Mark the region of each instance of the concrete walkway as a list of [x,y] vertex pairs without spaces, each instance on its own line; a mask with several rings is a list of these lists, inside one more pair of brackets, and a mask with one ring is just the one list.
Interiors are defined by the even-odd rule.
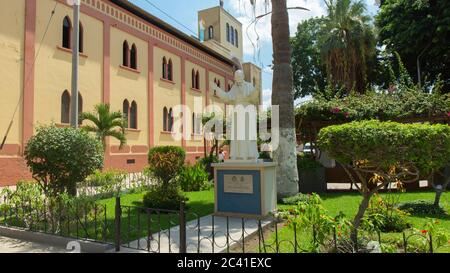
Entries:
[[38,243],[31,242],[0,236],[0,253],[66,253],[70,252],[64,249],[52,246]]
[[[198,224],[198,220],[194,220],[187,223],[186,237],[187,243],[187,253],[197,253],[200,247],[200,253],[218,253],[227,251],[227,238],[230,247],[242,241],[242,237],[247,238],[252,235],[257,233],[258,229],[258,221],[253,219],[234,218],[228,218],[228,236],[226,236],[227,232],[227,218],[210,215],[200,218],[200,224]],[[153,234],[153,238],[150,243],[150,252],[165,253],[179,253],[179,239],[180,226],[175,226],[169,230],[165,230],[158,233]],[[130,243],[130,248],[137,249],[147,250],[147,238],[142,238]],[[271,220],[261,220],[262,228],[271,223]],[[127,252],[132,250],[124,247],[121,252]],[[214,219],[214,236],[212,236],[213,232],[213,217]]]

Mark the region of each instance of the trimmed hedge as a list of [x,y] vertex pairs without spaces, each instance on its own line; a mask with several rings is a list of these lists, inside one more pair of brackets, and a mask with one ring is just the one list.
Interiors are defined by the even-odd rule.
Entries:
[[416,124],[403,124],[392,122],[382,122],[375,120],[369,121],[354,122],[326,127],[319,132],[318,139],[318,145],[320,149],[328,152],[330,156],[334,158],[339,162],[345,164],[349,164],[356,161],[366,160],[376,165],[383,167],[387,167],[402,163],[412,164],[421,172],[426,173],[443,167],[450,161],[450,126],[444,125]]

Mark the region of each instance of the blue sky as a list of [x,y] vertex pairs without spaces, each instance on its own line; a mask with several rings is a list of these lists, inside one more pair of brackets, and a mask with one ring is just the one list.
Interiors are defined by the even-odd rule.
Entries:
[[[257,5],[254,11],[250,4],[250,0],[224,0],[226,10],[237,18],[243,23],[244,41],[244,61],[252,62],[263,68],[263,96],[265,105],[270,105],[271,92],[272,86],[272,73],[270,67],[272,60],[272,50],[271,37],[270,16],[260,20],[256,26],[254,24],[249,27],[250,22],[254,19],[254,14],[258,15],[265,14],[266,8],[264,4],[265,0],[256,0]],[[197,35],[197,11],[203,9],[219,5],[219,0],[130,0],[135,4],[174,26],[180,30],[190,35]],[[324,0],[288,0],[288,6],[293,7],[301,6],[310,9],[310,11],[291,10],[290,15],[291,35],[294,35],[297,24],[306,19],[316,16],[325,15]],[[375,14],[377,11],[376,0],[365,0],[369,14]]]

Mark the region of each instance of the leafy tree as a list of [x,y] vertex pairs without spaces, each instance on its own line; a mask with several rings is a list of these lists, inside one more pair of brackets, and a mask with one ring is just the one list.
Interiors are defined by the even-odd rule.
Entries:
[[99,104],[95,106],[95,113],[81,113],[81,121],[87,120],[91,121],[93,125],[87,125],[83,127],[86,131],[95,133],[97,137],[102,143],[104,149],[106,149],[106,139],[110,136],[115,138],[120,141],[120,147],[126,144],[126,139],[125,132],[126,122],[123,115],[120,111],[110,113],[110,104]]
[[341,0],[325,0],[328,12],[323,30],[324,34],[320,43],[322,52],[325,62],[328,80],[333,86],[344,86],[348,92],[355,90],[360,93],[363,93],[366,87],[368,70],[368,62],[375,56],[375,52],[376,41],[373,28],[370,24],[371,17],[365,14],[366,8],[363,1]]
[[85,131],[72,128],[58,128],[53,125],[51,126],[38,128],[36,135],[30,139],[25,150],[25,158],[28,166],[31,170],[34,179],[38,181],[43,190],[46,195],[57,195],[66,192],[72,195],[76,195],[76,184],[85,180],[85,178],[103,167],[103,161],[104,157],[101,143],[97,140],[88,135]]
[[379,30],[379,36],[380,42],[386,46],[389,51],[396,51],[401,55],[407,69],[411,75],[414,75],[413,79],[418,83],[418,63],[421,71],[421,82],[432,86],[440,73],[445,84],[444,89],[448,90],[450,84],[450,1],[444,0],[387,0],[382,3],[380,11],[376,17],[376,24]]
[[320,149],[327,152],[341,164],[363,197],[357,213],[353,220],[353,228],[351,236],[353,242],[357,243],[357,233],[366,210],[369,205],[371,197],[390,183],[402,183],[415,182],[421,176],[429,174],[446,165],[450,157],[450,127],[446,125],[412,124],[402,124],[391,122],[372,121],[355,122],[327,127],[321,130],[318,137],[318,145]]
[[298,25],[295,37],[291,38],[291,44],[293,49],[292,54],[292,61],[294,81],[295,99],[309,95],[313,95],[315,93],[325,89],[327,81],[326,71],[324,63],[322,61],[319,42],[322,26],[325,20],[323,17],[315,17],[302,22]]

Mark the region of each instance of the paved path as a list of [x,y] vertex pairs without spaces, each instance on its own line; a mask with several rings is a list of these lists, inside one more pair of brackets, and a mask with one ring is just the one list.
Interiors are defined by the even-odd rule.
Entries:
[[67,253],[68,251],[64,249],[48,245],[30,242],[0,236],[0,253]]
[[[227,218],[210,215],[200,218],[200,232],[199,234],[198,220],[194,220],[187,223],[186,237],[187,239],[187,253],[197,253],[200,246],[200,253],[218,253],[227,251]],[[153,234],[153,239],[150,244],[150,251],[164,253],[179,253],[179,226],[167,230]],[[242,237],[247,238],[258,231],[258,221],[251,219],[245,219],[243,223],[242,218],[228,218],[228,228],[229,234],[228,239],[230,247],[240,241]],[[130,247],[136,249],[147,249],[147,238],[142,238],[130,243]],[[261,222],[262,228],[271,223],[270,219]],[[214,239],[212,238],[213,226],[212,222],[214,217]],[[158,249],[158,240],[160,243],[160,252]],[[123,252],[131,251],[123,248]],[[170,237],[170,249],[169,246],[169,235]],[[244,234],[242,233],[244,225]],[[200,245],[198,243],[200,240]]]

